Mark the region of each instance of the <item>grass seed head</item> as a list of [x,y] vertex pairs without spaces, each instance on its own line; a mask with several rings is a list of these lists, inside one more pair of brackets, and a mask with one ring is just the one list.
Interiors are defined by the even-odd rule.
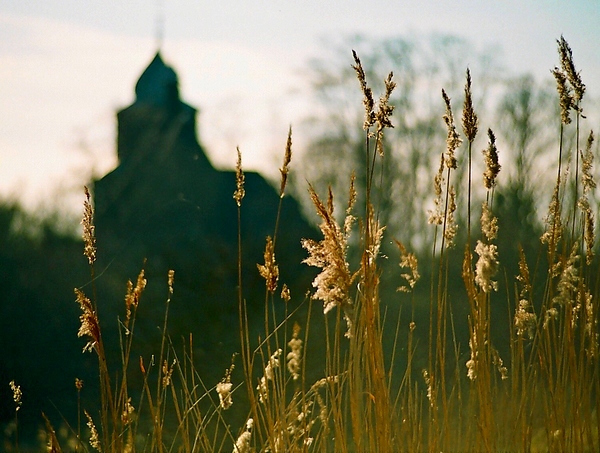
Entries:
[[591,130],[587,140],[585,152],[581,154],[582,162],[582,182],[584,194],[586,194],[592,190],[596,188],[596,183],[593,174],[593,165],[594,155],[592,147],[594,140],[594,135]]
[[363,126],[364,130],[368,130],[375,122],[374,103],[372,90],[367,86],[366,76],[359,58],[354,50],[352,51],[355,65],[351,65],[355,71],[360,84],[363,95],[363,102],[365,109],[365,118]]
[[521,299],[515,312],[514,321],[517,336],[525,338],[533,339],[533,338],[537,324],[537,315],[534,313],[528,300],[524,299]]
[[583,216],[583,220],[584,228],[583,237],[586,248],[586,264],[591,264],[594,256],[595,230],[595,225],[594,214],[590,206],[588,198],[586,196],[582,196],[578,201],[577,205]]
[[483,151],[486,168],[483,175],[484,183],[486,189],[491,190],[496,184],[496,179],[500,171],[501,167],[499,163],[498,154],[496,144],[496,139],[492,129],[488,129],[489,144],[487,148]]
[[96,242],[94,220],[94,212],[91,200],[91,196],[87,186],[83,188],[85,192],[84,209],[83,217],[81,223],[83,227],[84,254],[88,259],[90,266],[95,262],[97,249],[96,248]]
[[271,293],[276,292],[279,275],[279,269],[276,263],[274,253],[274,245],[271,237],[267,236],[266,245],[264,255],[265,265],[257,264],[257,267],[261,276],[265,279],[267,290]]
[[260,379],[257,388],[258,393],[259,391],[259,402],[264,404],[269,398],[268,385],[268,381],[274,381],[275,377],[275,369],[279,368],[280,364],[280,356],[283,352],[281,348],[279,348],[270,356],[266,366],[265,366],[263,375]]
[[171,269],[171,270],[168,271],[168,282],[169,294],[172,295],[173,293],[174,277],[175,271]]
[[394,105],[389,103],[389,100],[392,92],[396,86],[396,84],[393,80],[393,74],[391,71],[390,73],[384,82],[385,86],[385,92],[380,98],[377,111],[375,114],[375,118],[377,125],[377,134],[376,147],[379,155],[383,157],[384,153],[383,142],[383,132],[385,128],[392,128],[394,127],[391,121],[391,117],[394,109]]
[[300,327],[298,323],[295,323],[293,327],[293,332],[292,337],[288,343],[290,350],[286,357],[287,361],[287,367],[294,380],[298,380],[300,376],[300,369],[302,354],[302,347],[303,341],[299,337]]
[[470,70],[467,68],[466,75],[466,82],[464,91],[465,93],[465,97],[463,109],[463,115],[462,120],[463,130],[469,142],[473,142],[478,132],[478,118],[474,110],[472,97],[471,84],[471,77]]
[[290,291],[288,286],[284,283],[282,287],[281,296],[281,297],[285,302],[289,302],[291,300],[291,296]]
[[92,418],[88,412],[84,409],[84,413],[87,419],[87,425],[90,430],[90,436],[89,440],[90,446],[98,452],[102,452],[101,444],[98,431],[94,422]]
[[458,229],[458,225],[456,222],[454,214],[457,208],[456,201],[456,192],[454,186],[450,186],[448,196],[448,207],[446,215],[446,222],[445,226],[444,235],[446,242],[446,248],[451,248],[455,245],[454,240],[456,236]]
[[482,204],[481,228],[482,232],[488,241],[494,240],[497,236],[498,230],[498,219],[492,213],[487,201]]
[[566,76],[560,69],[555,67],[552,73],[555,78],[557,86],[557,91],[559,95],[559,100],[561,112],[561,122],[566,125],[571,123],[570,113],[570,109],[574,107],[574,102],[570,87],[567,84],[567,80]]
[[561,204],[559,197],[559,187],[557,184],[554,189],[548,212],[545,218],[545,226],[546,228],[540,239],[542,243],[546,244],[555,248],[560,240],[562,236]]
[[439,169],[434,178],[434,191],[436,196],[434,200],[435,210],[429,210],[428,224],[436,225],[442,225],[444,218],[443,202],[442,193],[442,185],[444,181],[443,171],[445,159],[442,153]]
[[249,418],[246,423],[246,429],[240,435],[234,444],[233,453],[250,453],[251,449],[251,442],[253,423],[253,419]]
[[100,331],[98,318],[90,300],[85,295],[83,292],[76,288],[74,290],[76,297],[76,301],[79,305],[82,312],[80,316],[81,324],[78,333],[78,337],[88,337],[88,343],[83,347],[83,352],[87,351],[91,352],[98,343],[100,339]]
[[164,360],[162,367],[162,387],[165,388],[172,384],[172,377],[175,365],[177,364],[176,360],[173,360],[172,364],[170,366],[167,361],[168,360]]
[[121,414],[121,420],[124,426],[131,424],[134,420],[135,407],[131,404],[131,398],[130,396],[124,404],[123,410]]
[[462,143],[462,140],[456,130],[451,105],[451,101],[444,89],[442,89],[442,95],[446,107],[446,111],[443,117],[445,123],[447,127],[447,148],[445,160],[447,168],[456,169],[457,167],[457,161],[455,155],[455,151],[459,148]]
[[576,240],[567,260],[561,260],[558,264],[559,280],[557,284],[556,293],[557,293],[552,300],[553,303],[559,305],[569,305],[575,300],[575,296],[577,293],[580,280],[577,264],[580,257],[578,253],[579,244]]
[[130,279],[127,285],[127,290],[125,298],[126,314],[126,318],[124,324],[126,328],[129,326],[129,322],[131,318],[132,313],[132,309],[135,310],[137,309],[141,296],[146,286],[147,281],[144,277],[144,270],[142,269],[138,275],[135,287],[134,286]]
[[518,247],[519,253],[519,275],[515,278],[521,283],[521,289],[519,295],[522,299],[526,297],[531,293],[532,288],[530,278],[530,274],[525,254],[521,245],[519,243]]
[[582,99],[586,89],[586,87],[583,83],[579,72],[577,72],[573,61],[572,50],[563,36],[557,41],[561,67],[573,89],[574,93],[574,107],[578,108],[577,106]]
[[477,363],[479,352],[477,349],[477,338],[476,331],[473,331],[469,340],[469,345],[471,353],[470,359],[466,362],[465,366],[467,367],[467,376],[471,381],[475,381],[478,375],[477,372]]
[[317,290],[311,298],[323,301],[325,314],[336,307],[341,308],[349,328],[348,335],[352,321],[352,302],[349,295],[349,291],[355,276],[351,272],[347,261],[348,237],[353,218],[348,214],[343,228],[339,226],[333,216],[333,195],[330,189],[327,206],[325,206],[316,193],[313,187],[309,185],[309,192],[314,205],[322,221],[320,228],[324,238],[319,242],[309,239],[302,240],[302,246],[308,251],[309,255],[303,262],[310,266],[321,268],[321,272],[317,275],[312,284]]
[[235,200],[238,207],[241,207],[241,202],[245,195],[244,182],[245,179],[242,167],[242,158],[240,150],[238,146],[237,151],[236,174],[236,189],[233,196]]
[[409,269],[409,273],[405,273],[400,275],[408,282],[408,286],[404,285],[397,288],[397,291],[406,292],[410,292],[414,287],[416,283],[419,279],[420,275],[418,271],[418,261],[416,255],[407,251],[406,247],[399,241],[395,239],[395,242],[400,252],[400,257],[401,259],[399,265],[400,267]]
[[475,270],[475,283],[486,293],[497,290],[498,286],[497,282],[492,280],[498,269],[497,250],[497,246],[493,244],[486,244],[480,241],[477,241],[475,251],[479,256]]
[[235,354],[233,355],[231,365],[225,372],[225,374],[221,381],[216,386],[216,390],[218,394],[220,402],[220,406],[225,410],[229,409],[233,405],[232,394],[232,390],[231,375],[235,367],[234,362]]
[[292,130],[291,125],[288,132],[287,142],[284,156],[283,166],[280,170],[281,177],[280,184],[280,198],[283,198],[289,172],[289,165],[291,161],[292,155]]
[[9,384],[13,394],[13,400],[15,404],[15,411],[18,412],[22,405],[22,392],[20,386],[16,384],[14,380],[12,380]]

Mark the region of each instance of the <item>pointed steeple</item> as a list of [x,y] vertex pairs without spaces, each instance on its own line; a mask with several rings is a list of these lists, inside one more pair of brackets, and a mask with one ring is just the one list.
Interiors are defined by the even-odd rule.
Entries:
[[152,61],[144,71],[135,86],[136,102],[152,105],[158,107],[171,107],[179,102],[178,76],[170,66],[166,65],[159,51],[158,51]]

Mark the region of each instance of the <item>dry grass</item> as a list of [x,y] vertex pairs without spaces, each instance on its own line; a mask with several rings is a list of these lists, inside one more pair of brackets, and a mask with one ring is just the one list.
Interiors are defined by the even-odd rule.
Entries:
[[[380,245],[385,233],[373,195],[377,172],[385,158],[382,145],[386,128],[393,127],[390,97],[395,86],[391,73],[385,81],[385,92],[376,103],[357,54],[353,61],[365,106],[366,180],[365,206],[356,206],[357,195],[352,178],[344,218],[336,220],[334,195],[330,190],[324,200],[310,185],[310,196],[321,221],[322,240],[303,239],[307,264],[318,269],[310,302],[299,305],[308,311],[306,325],[299,325],[287,308],[282,320],[275,315],[277,304],[287,305],[292,296],[284,283],[279,290],[279,271],[276,259],[277,228],[266,241],[265,260],[257,269],[265,279],[264,339],[250,338],[240,262],[239,289],[240,352],[244,382],[233,382],[234,360],[220,382],[205,385],[195,368],[192,342],[179,352],[168,341],[168,308],[174,289],[174,274],[169,272],[162,342],[153,363],[139,362],[136,372],[144,375],[140,401],[132,402],[129,377],[133,370],[130,361],[137,309],[146,283],[143,270],[135,283],[129,282],[120,340],[122,368],[119,373],[109,373],[95,295],[90,298],[77,289],[77,300],[82,310],[80,335],[87,339],[84,349],[98,356],[101,410],[85,414],[88,430],[82,431],[80,420],[73,431],[76,451],[232,451],[236,452],[351,451],[596,451],[600,450],[599,299],[599,283],[594,257],[594,215],[588,198],[595,185],[593,177],[592,132],[583,151],[579,151],[584,86],[575,68],[568,43],[558,40],[560,67],[555,68],[561,111],[556,183],[541,242],[546,246],[546,257],[528,257],[520,248],[519,273],[513,280],[500,276],[497,245],[498,221],[493,211],[499,166],[494,132],[488,129],[488,146],[484,152],[484,200],[475,200],[472,149],[480,123],[473,104],[471,74],[467,70],[462,118],[468,157],[467,235],[462,244],[457,243],[456,204],[456,156],[463,143],[455,127],[450,97],[442,89],[448,138],[434,183],[435,206],[429,218],[435,233],[431,248],[430,311],[425,346],[417,347],[415,309],[395,323],[384,322],[380,293]],[[506,340],[510,357],[502,357],[492,341],[492,294],[507,284],[511,314],[510,338]],[[467,320],[455,320],[449,288],[450,269],[457,265],[453,247],[462,255],[462,277],[469,309]],[[416,257],[397,240],[403,269],[401,291],[411,292],[419,277]],[[86,190],[84,225],[85,252],[93,275],[95,252],[93,212]],[[280,199],[284,196],[292,155],[291,128],[281,171]],[[241,158],[238,154],[235,200],[240,214],[243,208],[244,180]],[[469,324],[469,347],[466,361],[454,330],[458,322]],[[575,127],[576,144],[567,166],[564,151],[565,128]],[[230,426],[229,409],[243,405],[247,421],[240,426]],[[49,451],[61,451],[55,432],[46,419]],[[403,375],[395,376],[392,364],[400,354],[406,354]],[[472,216],[481,205],[481,232],[472,231]],[[383,338],[391,324],[393,340],[391,348],[384,347]],[[359,249],[355,263],[348,255],[351,244]],[[312,312],[322,303],[324,318]],[[309,358],[307,351],[312,343],[317,345]]]

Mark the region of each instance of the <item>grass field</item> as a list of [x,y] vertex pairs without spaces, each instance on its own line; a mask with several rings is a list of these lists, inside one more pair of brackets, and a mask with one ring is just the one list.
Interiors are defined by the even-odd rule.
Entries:
[[[561,115],[556,143],[555,185],[547,211],[540,255],[528,257],[521,247],[516,276],[501,273],[497,242],[499,220],[494,211],[500,166],[494,130],[486,130],[488,144],[483,153],[484,174],[474,174],[474,162],[482,157],[473,147],[480,125],[473,101],[471,75],[467,69],[461,119],[457,121],[449,94],[440,90],[447,110],[439,113],[447,128],[447,148],[439,151],[439,169],[432,169],[432,207],[427,228],[434,230],[427,270],[420,269],[416,255],[396,240],[400,267],[397,288],[413,296],[395,319],[391,319],[380,296],[381,245],[387,233],[379,221],[377,198],[379,169],[386,158],[383,145],[386,129],[394,126],[393,107],[389,101],[396,84],[391,73],[378,100],[371,91],[358,55],[354,54],[354,67],[363,96],[366,184],[359,197],[352,178],[347,194],[319,193],[309,184],[309,193],[320,222],[321,239],[301,239],[307,254],[305,264],[318,270],[310,295],[280,316],[275,308],[297,298],[279,278],[277,259],[277,227],[266,241],[264,260],[257,268],[265,280],[264,338],[250,338],[241,270],[239,282],[239,348],[220,382],[203,382],[194,360],[192,343],[182,350],[174,347],[168,337],[168,307],[171,296],[177,289],[177,276],[170,272],[162,339],[151,362],[130,355],[135,337],[136,310],[146,283],[143,270],[128,288],[120,330],[121,370],[110,370],[93,288],[87,295],[76,289],[84,349],[97,356],[100,385],[97,410],[79,407],[80,419],[69,421],[70,430],[62,438],[47,420],[45,443],[50,451],[183,451],[285,452],[302,451],[371,452],[458,451],[596,451],[600,450],[599,280],[595,241],[594,134],[586,129],[583,111],[585,89],[565,39],[558,40],[559,63],[554,70]],[[92,200],[86,189],[83,223],[85,251],[93,278],[96,249]],[[492,297],[503,286],[507,296],[502,323],[508,318],[508,338],[493,336],[497,299]],[[462,279],[466,319],[458,319],[452,307],[458,302],[448,289],[457,270]],[[240,216],[244,207],[244,172],[238,151],[237,186],[233,194]],[[292,155],[291,129],[281,170],[280,196],[284,198]],[[466,197],[456,198],[458,153],[465,153]],[[16,428],[9,447],[19,452],[18,424],[20,389],[13,381]],[[457,340],[456,325],[468,325],[468,347]],[[415,305],[427,307],[428,318],[424,323],[415,318]],[[465,201],[465,224],[457,222],[457,202]],[[131,375],[141,376],[141,388],[131,389]],[[79,398],[83,383],[76,381],[73,398]],[[427,299],[413,295],[420,285]],[[565,140],[566,133],[574,134],[574,144]]]

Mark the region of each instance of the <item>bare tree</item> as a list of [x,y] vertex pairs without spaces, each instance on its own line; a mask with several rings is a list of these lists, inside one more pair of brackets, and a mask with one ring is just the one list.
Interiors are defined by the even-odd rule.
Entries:
[[465,68],[470,65],[478,84],[478,93],[484,93],[497,81],[492,74],[498,73],[492,57],[485,52],[478,52],[465,40],[450,36],[436,35],[425,39],[398,37],[379,40],[366,39],[359,36],[326,46],[329,50],[327,54],[310,62],[309,76],[314,104],[313,115],[307,119],[306,126],[312,138],[303,157],[303,174],[322,193],[330,184],[338,196],[346,193],[351,172],[356,172],[358,192],[365,183],[365,137],[363,129],[362,95],[352,67],[351,49],[356,50],[361,59],[370,86],[376,98],[382,91],[384,78],[392,70],[397,84],[389,103],[394,106],[393,129],[386,131],[384,157],[377,162],[378,167],[377,181],[380,188],[376,201],[381,222],[386,224],[388,237],[396,237],[417,250],[427,243],[429,230],[425,228],[427,212],[426,205],[431,202],[433,175],[445,146],[445,128],[442,118],[444,106],[440,91],[443,87],[457,96],[456,105],[460,107],[462,92],[461,83]]

